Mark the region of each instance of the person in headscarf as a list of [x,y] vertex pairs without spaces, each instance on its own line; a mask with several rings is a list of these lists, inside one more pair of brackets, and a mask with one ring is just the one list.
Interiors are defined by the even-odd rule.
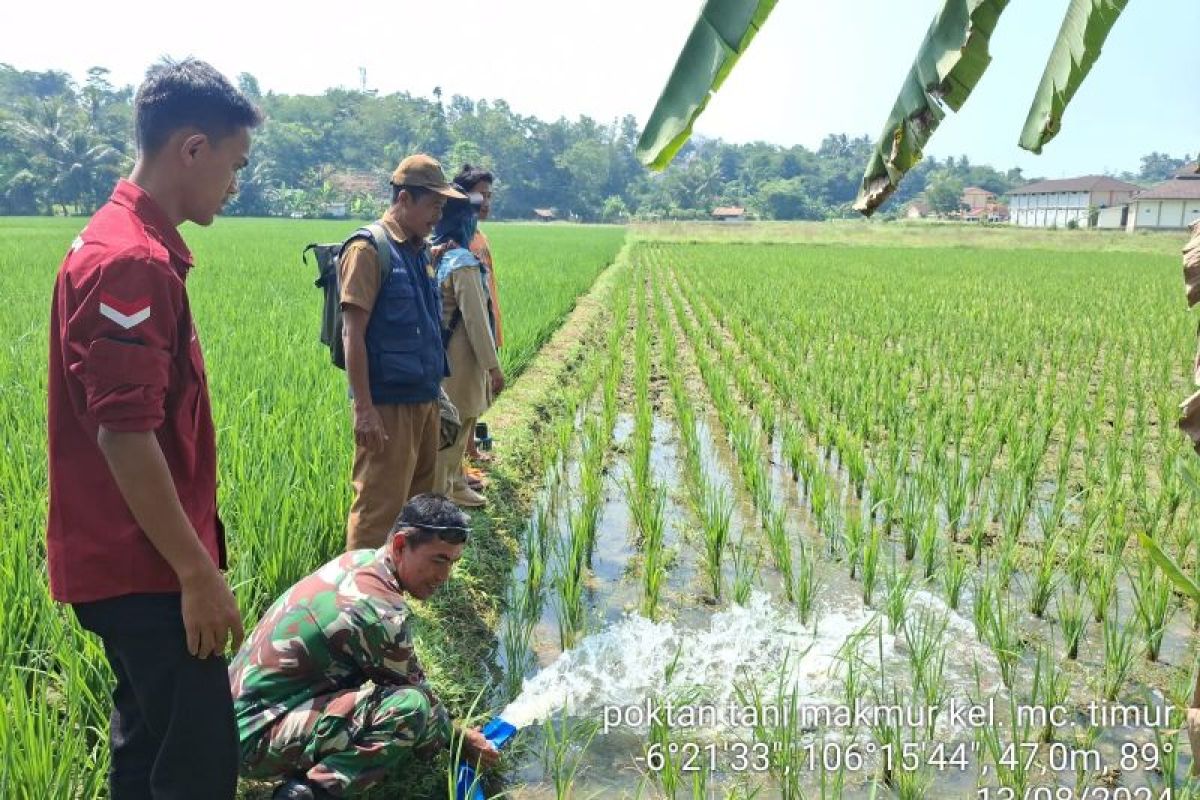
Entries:
[[[472,200],[477,207],[477,215],[480,222],[489,219],[492,202],[492,192],[495,179],[493,172],[467,163],[462,166],[454,181]],[[498,351],[504,345],[503,320],[496,272],[489,240],[482,229],[478,229],[467,248],[477,257],[487,270],[489,291],[493,314],[495,340]],[[493,459],[486,450],[482,450],[476,445],[475,436],[467,438],[467,460],[484,466]],[[464,468],[468,484],[477,489],[484,485],[483,470],[469,463]]]
[[490,294],[488,267],[467,247],[477,232],[478,206],[469,200],[448,200],[434,232],[433,245],[446,247],[437,265],[437,278],[442,294],[442,330],[451,374],[443,380],[443,388],[460,415],[461,430],[454,444],[438,453],[433,490],[444,494],[461,507],[482,507],[487,499],[468,485],[462,464],[468,440],[474,436],[475,422],[503,388],[505,380],[497,355],[495,316]]

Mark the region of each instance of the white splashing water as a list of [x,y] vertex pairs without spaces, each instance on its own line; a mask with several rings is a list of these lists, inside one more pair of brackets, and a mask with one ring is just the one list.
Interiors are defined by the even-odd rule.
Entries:
[[[755,592],[746,606],[736,606],[713,614],[707,629],[680,629],[669,622],[654,622],[635,614],[584,640],[525,683],[522,693],[499,715],[520,729],[562,712],[569,716],[598,718],[605,707],[639,705],[650,699],[661,701],[672,689],[693,688],[701,690],[704,704],[722,707],[735,701],[738,682],[763,676],[774,682],[785,662],[799,705],[837,703],[844,646],[876,617],[868,609],[829,611],[819,619],[815,630],[796,621],[793,608],[776,606],[767,593]],[[947,643],[954,642],[945,672],[951,686],[974,686],[974,667],[977,662],[985,675],[997,673],[993,654],[976,643],[973,624],[947,608],[938,596],[919,590],[910,597],[910,609],[925,609],[948,616]],[[885,633],[880,640],[871,633],[859,648],[864,658],[878,665],[881,654],[885,672],[905,670],[903,649],[897,656],[896,637]]]

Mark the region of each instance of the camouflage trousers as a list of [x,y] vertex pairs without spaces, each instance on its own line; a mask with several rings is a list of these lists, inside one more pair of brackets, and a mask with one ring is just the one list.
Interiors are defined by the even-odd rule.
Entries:
[[338,797],[358,792],[383,778],[392,767],[402,763],[415,753],[424,755],[449,741],[449,721],[440,702],[432,706],[426,692],[410,686],[383,686],[368,682],[357,688],[319,696],[296,707],[278,720],[256,740],[242,741],[242,774],[252,778],[277,779],[300,775]]

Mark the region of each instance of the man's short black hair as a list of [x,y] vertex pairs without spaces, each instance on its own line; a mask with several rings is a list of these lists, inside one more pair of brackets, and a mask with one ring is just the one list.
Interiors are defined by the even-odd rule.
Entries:
[[470,523],[468,516],[456,505],[442,494],[425,493],[413,497],[405,504],[393,525],[389,537],[389,544],[392,535],[403,529],[408,528],[406,536],[408,544],[412,546],[420,546],[432,540],[438,536],[435,531],[413,526],[422,525],[447,528],[468,528]]
[[485,182],[494,183],[494,177],[493,173],[480,167],[476,167],[468,163],[463,165],[459,172],[454,178],[453,183],[456,184],[464,190],[470,192],[478,183]]
[[252,129],[261,124],[263,118],[258,108],[219,72],[206,62],[192,58],[177,62],[166,59],[151,67],[134,100],[137,145],[142,153],[152,154],[161,148],[175,131],[187,127],[195,127],[217,142],[241,128]]
[[398,202],[400,194],[403,191],[408,193],[414,202],[418,202],[427,194],[433,192],[430,188],[422,186],[392,184],[392,204]]

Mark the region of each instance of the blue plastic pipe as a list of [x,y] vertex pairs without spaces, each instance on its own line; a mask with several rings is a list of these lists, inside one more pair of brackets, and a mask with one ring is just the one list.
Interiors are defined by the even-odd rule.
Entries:
[[[486,800],[482,787],[477,784],[477,772],[474,766],[466,761],[462,761],[459,766],[456,784],[456,800]],[[518,731],[514,726],[501,718],[497,717],[489,721],[482,729],[483,736],[498,750],[504,747]]]

